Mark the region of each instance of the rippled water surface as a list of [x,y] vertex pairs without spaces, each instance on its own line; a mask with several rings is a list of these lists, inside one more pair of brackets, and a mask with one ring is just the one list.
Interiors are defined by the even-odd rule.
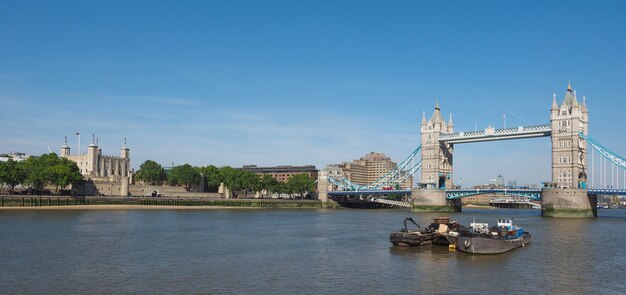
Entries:
[[411,216],[422,225],[441,214],[423,214],[397,210],[339,210],[106,210],[0,211],[0,293],[36,294],[155,293],[262,294],[405,294],[409,293],[494,294],[626,294],[626,210],[601,210],[599,219],[564,219],[542,218],[537,210],[469,210],[448,215],[466,224],[473,220],[493,223],[498,216],[510,216],[533,235],[533,243],[502,255],[478,256],[448,251],[446,247],[397,248],[388,242],[389,231],[401,229],[404,217]]

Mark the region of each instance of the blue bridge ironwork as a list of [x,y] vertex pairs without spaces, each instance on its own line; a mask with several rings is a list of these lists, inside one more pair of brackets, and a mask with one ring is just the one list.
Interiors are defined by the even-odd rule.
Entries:
[[541,189],[517,189],[513,188],[491,189],[470,189],[454,189],[446,190],[446,198],[450,200],[453,199],[459,199],[465,197],[484,194],[492,194],[499,193],[516,196],[526,197],[533,200],[541,200]]

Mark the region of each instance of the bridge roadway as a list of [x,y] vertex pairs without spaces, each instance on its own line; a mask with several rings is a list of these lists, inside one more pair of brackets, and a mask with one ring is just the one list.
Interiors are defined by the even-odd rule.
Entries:
[[[494,193],[499,193],[520,196],[527,197],[536,200],[541,200],[541,189],[517,189],[513,188],[495,189],[474,189],[468,188],[466,189],[454,189],[446,190],[446,195],[447,199],[456,199],[476,195]],[[366,195],[381,195],[400,194],[404,195],[411,194],[411,189],[404,189],[402,190],[374,190],[352,191],[334,191],[328,192],[328,196]],[[587,193],[590,195],[626,195],[626,189],[588,189]]]

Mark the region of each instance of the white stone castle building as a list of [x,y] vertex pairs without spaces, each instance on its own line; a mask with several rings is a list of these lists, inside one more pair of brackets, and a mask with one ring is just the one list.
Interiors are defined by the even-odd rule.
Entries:
[[107,194],[126,196],[129,190],[129,183],[131,182],[132,172],[130,168],[130,151],[126,144],[121,148],[121,153],[120,157],[114,156],[103,155],[101,150],[94,139],[88,147],[86,154],[77,154],[71,155],[70,148],[66,141],[61,148],[60,156],[75,162],[86,180],[101,183],[119,183],[119,188],[113,189],[109,188]]

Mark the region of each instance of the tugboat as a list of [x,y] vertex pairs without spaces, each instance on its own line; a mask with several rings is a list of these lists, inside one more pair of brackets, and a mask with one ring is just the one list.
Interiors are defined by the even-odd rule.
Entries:
[[[432,243],[433,234],[432,231],[425,230],[421,230],[420,226],[410,217],[406,217],[404,221],[404,227],[399,231],[391,232],[390,237],[390,242],[395,246],[421,246],[428,245]],[[408,229],[407,221],[412,223],[418,228],[413,230],[409,229]]]
[[523,247],[531,241],[531,235],[522,228],[512,224],[512,218],[498,218],[496,227],[489,227],[487,223],[480,223],[472,222],[469,229],[464,230],[460,230],[457,239],[457,248],[459,251],[473,254],[497,254],[506,252],[519,247]]

